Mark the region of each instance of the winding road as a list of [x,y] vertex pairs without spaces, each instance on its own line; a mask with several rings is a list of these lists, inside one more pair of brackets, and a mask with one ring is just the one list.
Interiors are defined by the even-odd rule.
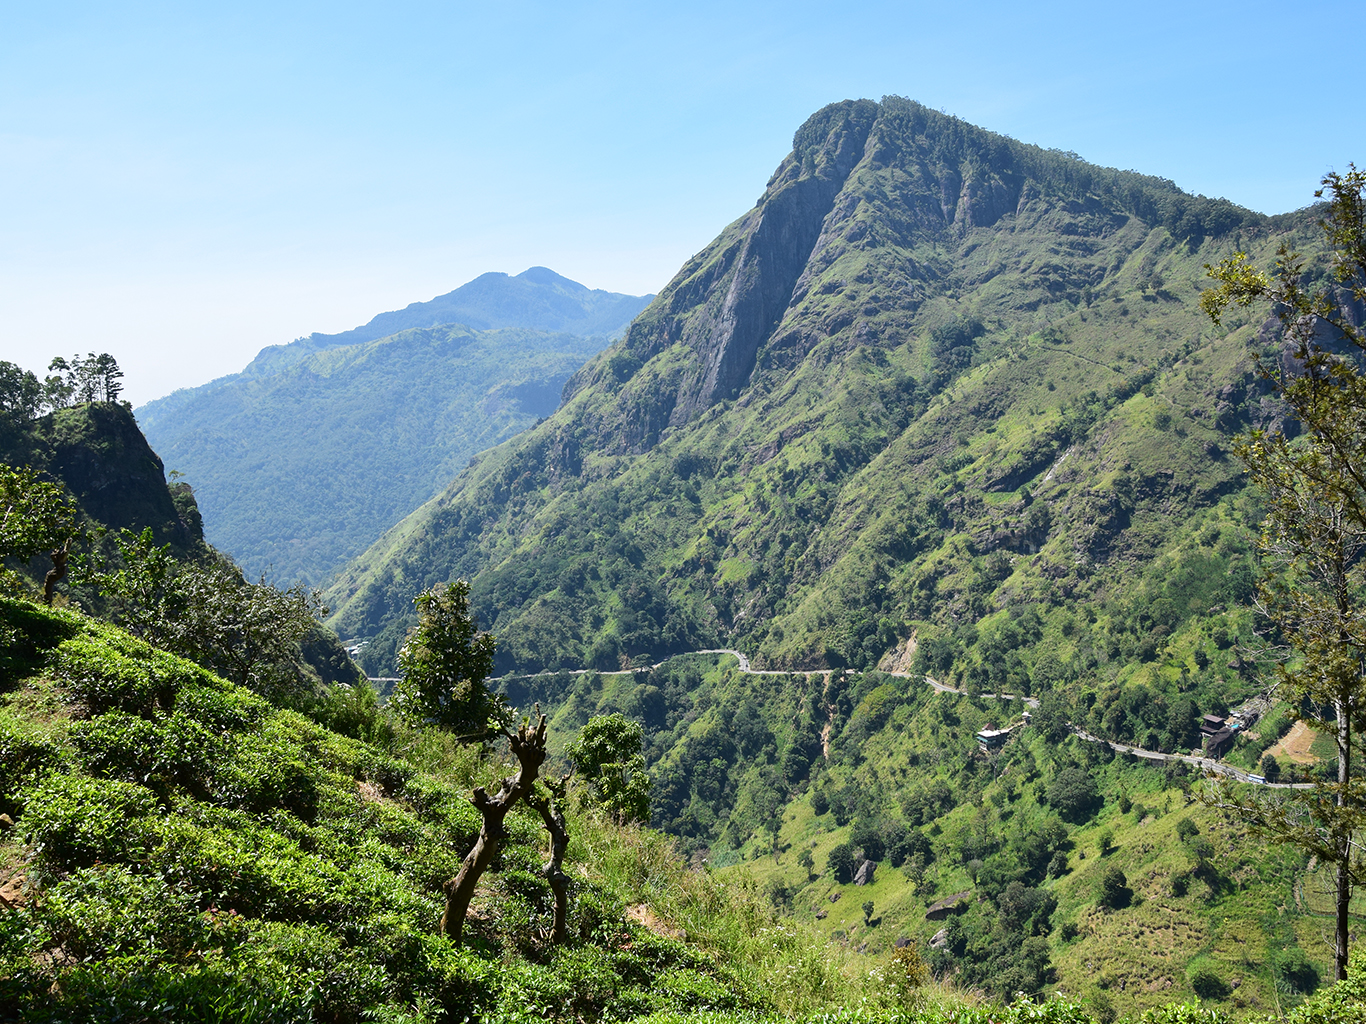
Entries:
[[[1273,789],[1314,789],[1314,783],[1271,783],[1236,767],[1205,757],[1161,752],[1105,740],[1069,723],[1069,727],[1074,734],[1087,742],[1108,744],[1114,751],[1157,762],[1180,761],[1212,773],[1224,775],[1241,782]],[[748,657],[737,649],[718,648],[684,652],[648,667],[658,670],[673,658],[693,654],[720,654],[734,656],[738,662],[738,671],[743,674],[764,675],[782,675],[805,674],[798,670],[758,670],[751,667]],[[883,674],[901,678],[923,678],[936,692],[964,695],[964,691],[929,677],[906,672],[887,672]],[[1011,694],[983,693],[980,698],[1015,701],[1019,700],[1031,708],[1039,708],[1038,698]],[[640,670],[632,669],[599,672],[598,675],[625,675]],[[587,669],[574,669],[571,674],[582,674],[595,670]],[[828,679],[835,670],[817,670]]]

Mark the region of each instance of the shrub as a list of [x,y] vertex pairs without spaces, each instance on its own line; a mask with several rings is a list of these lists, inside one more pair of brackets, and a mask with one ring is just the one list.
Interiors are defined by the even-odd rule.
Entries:
[[21,836],[33,846],[41,874],[54,875],[66,873],[101,862],[139,860],[145,855],[149,816],[158,808],[153,794],[143,787],[124,782],[94,779],[79,775],[57,775],[22,795],[27,809],[20,821]]
[[854,870],[853,851],[850,843],[844,842],[837,845],[831,849],[827,861],[827,870],[831,872],[837,882],[846,884],[852,880]]
[[892,963],[898,977],[906,985],[911,988],[916,988],[928,981],[929,971],[920,954],[919,949],[915,942],[911,941],[904,946],[894,949],[892,956]]
[[318,799],[318,769],[302,760],[296,737],[291,735],[285,720],[292,714],[281,712],[268,719],[260,730],[240,735],[233,757],[215,773],[213,784],[216,800],[228,805],[259,813],[279,807],[287,809],[304,821],[312,821],[316,815]]
[[227,685],[212,678],[209,685],[202,681],[197,685],[185,687],[178,695],[174,705],[176,712],[215,731],[241,732],[255,728],[272,708],[267,702],[246,689]]
[[66,683],[70,696],[96,714],[116,709],[140,716],[151,716],[157,709],[169,711],[183,686],[196,685],[218,688],[226,685],[191,662],[152,647],[108,626],[91,623],[86,633],[64,641],[52,656],[53,674]]
[[306,921],[339,914],[345,909],[342,894],[347,877],[336,864],[301,849],[298,843],[240,813],[200,807],[193,820],[184,815],[168,819],[158,831],[150,860],[155,869],[170,882],[201,894],[219,908],[248,916],[283,916]]
[[1130,903],[1133,894],[1127,885],[1127,878],[1124,872],[1115,865],[1106,868],[1102,876],[1100,888],[1099,901],[1100,905],[1114,909],[1125,907]]
[[23,809],[18,795],[26,787],[32,786],[48,771],[59,764],[61,759],[60,749],[53,739],[37,731],[28,723],[14,716],[8,710],[0,710],[0,811],[12,813]]
[[1319,970],[1306,956],[1303,950],[1296,945],[1279,953],[1274,962],[1276,973],[1298,992],[1307,994],[1316,990],[1320,982]]
[[1281,776],[1281,766],[1275,757],[1270,754],[1266,754],[1260,759],[1261,773],[1269,782],[1278,782]]
[[1068,767],[1059,771],[1048,787],[1048,803],[1057,809],[1063,818],[1074,823],[1085,821],[1097,810],[1100,803],[1100,794],[1095,781],[1085,769],[1078,767]]
[[1061,850],[1057,850],[1054,854],[1049,863],[1047,869],[1047,876],[1053,878],[1059,878],[1066,874],[1068,870],[1068,858],[1066,853]]
[[1202,999],[1211,999],[1222,1000],[1230,994],[1231,988],[1213,969],[1206,965],[1202,965],[1194,970],[1188,978],[1192,991]]
[[1203,1006],[1198,1003],[1170,1004],[1146,1010],[1139,1019],[1140,1024],[1230,1024],[1231,1018],[1227,1011],[1218,1007]]
[[82,869],[45,890],[36,916],[70,957],[81,960],[133,955],[148,964],[180,955],[206,938],[206,930],[184,893],[171,889],[161,877],[134,875],[125,865],[104,865]]
[[885,854],[883,836],[886,830],[883,823],[879,818],[861,817],[854,822],[850,832],[850,845],[862,850],[865,858],[876,861],[883,861]]

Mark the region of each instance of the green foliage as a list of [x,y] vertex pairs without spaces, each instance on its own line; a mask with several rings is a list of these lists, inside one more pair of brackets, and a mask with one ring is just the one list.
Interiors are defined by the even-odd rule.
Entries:
[[1140,1024],[1231,1024],[1231,1018],[1228,1012],[1222,1008],[1206,1006],[1196,1002],[1188,1004],[1173,1003],[1166,1006],[1146,1010],[1139,1019]]
[[[25,563],[36,555],[60,551],[61,565],[64,571],[66,552],[77,533],[77,507],[72,497],[61,484],[44,480],[29,467],[16,468],[0,462],[0,558],[12,558]],[[54,564],[60,556],[53,554]]]
[[1048,788],[1048,802],[1067,820],[1075,823],[1088,819],[1098,808],[1101,802],[1099,790],[1092,776],[1081,766],[1064,767],[1057,773]]
[[107,600],[115,620],[153,645],[179,654],[233,681],[282,700],[307,685],[298,664],[303,660],[300,643],[315,627],[321,608],[318,595],[297,584],[284,591],[264,581],[252,584],[231,561],[220,556],[197,562],[183,562],[173,555],[169,544],[157,545],[150,526],[137,535],[125,529],[117,536],[118,568],[92,568],[85,577]]
[[30,420],[38,415],[44,404],[44,387],[34,374],[9,361],[0,360],[0,410],[21,420]]
[[1366,728],[1366,631],[1361,624],[1366,585],[1366,433],[1366,376],[1360,369],[1366,338],[1350,305],[1366,299],[1366,174],[1352,166],[1347,174],[1329,173],[1315,196],[1332,193],[1320,226],[1331,249],[1329,280],[1316,283],[1306,274],[1306,258],[1281,244],[1274,278],[1255,270],[1241,251],[1208,270],[1219,285],[1202,295],[1201,305],[1217,324],[1231,305],[1269,304],[1280,322],[1284,355],[1273,364],[1262,363],[1259,370],[1298,422],[1302,437],[1280,429],[1255,430],[1239,438],[1235,451],[1264,495],[1266,511],[1259,543],[1265,575],[1258,586],[1267,612],[1296,659],[1278,659],[1275,670],[1280,683],[1311,725],[1334,737],[1338,761],[1337,781],[1292,804],[1260,800],[1238,801],[1261,832],[1338,865],[1336,880],[1336,963],[1338,979],[1347,977],[1349,895],[1362,866],[1354,835],[1366,826],[1366,798],[1349,771],[1354,732]]
[[70,403],[116,402],[123,389],[121,382],[123,374],[113,356],[107,353],[96,354],[91,351],[85,359],[75,354],[69,362],[63,357],[54,357],[47,368],[56,374],[47,378],[44,391],[47,402],[55,408]]
[[1317,992],[1286,1016],[1292,1024],[1345,1024],[1360,1019],[1362,1007],[1366,1005],[1366,954],[1360,946],[1354,949],[1350,960],[1347,978]]
[[831,848],[827,856],[827,870],[837,883],[848,884],[852,879],[854,871],[854,859],[852,846],[848,843],[841,843]]
[[651,780],[645,769],[645,759],[641,753],[642,727],[619,714],[594,717],[585,724],[577,739],[566,748],[565,753],[579,775],[592,784],[599,803],[621,822],[649,822]]
[[139,785],[59,773],[21,795],[26,811],[22,819],[22,835],[39,856],[38,864],[45,873],[57,875],[103,862],[143,859],[147,852],[151,816],[158,809],[153,794]]
[[393,704],[399,714],[411,721],[430,723],[468,738],[481,738],[507,723],[510,714],[499,697],[488,690],[485,680],[493,668],[495,641],[491,634],[480,632],[469,606],[467,581],[460,580],[430,589],[413,598],[419,616],[398,657],[402,678],[394,693]]

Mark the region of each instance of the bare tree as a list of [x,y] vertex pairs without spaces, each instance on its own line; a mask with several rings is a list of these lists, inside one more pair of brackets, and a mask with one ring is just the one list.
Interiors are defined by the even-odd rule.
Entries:
[[555,900],[555,909],[551,940],[555,944],[564,943],[567,933],[567,913],[570,878],[563,871],[563,860],[570,840],[563,809],[569,777],[567,773],[557,781],[546,780],[545,785],[550,794],[549,799],[534,793],[527,798],[529,804],[539,812],[551,841],[549,858],[542,868],[542,873],[552,890]]
[[504,825],[505,818],[517,802],[532,793],[540,768],[546,757],[547,716],[540,715],[534,728],[525,719],[516,734],[508,734],[511,751],[519,763],[519,770],[513,777],[503,779],[498,792],[491,797],[483,787],[475,788],[472,801],[482,816],[481,830],[474,846],[465,858],[457,875],[445,884],[446,903],[439,928],[458,946],[461,942],[463,927],[469,905],[481,876],[496,857],[507,835]]

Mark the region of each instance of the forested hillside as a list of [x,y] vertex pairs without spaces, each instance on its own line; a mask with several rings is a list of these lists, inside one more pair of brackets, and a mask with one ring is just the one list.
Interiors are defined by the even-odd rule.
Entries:
[[255,574],[268,572],[276,579],[318,584],[453,478],[473,455],[518,433],[556,410],[565,381],[650,299],[588,289],[541,267],[519,275],[487,274],[442,297],[379,316],[354,331],[309,337],[263,350],[243,372],[148,403],[137,410],[138,421],[168,466],[195,486],[209,539]]
[[1166,180],[1104,169],[993,134],[896,98],[831,105],[803,124],[758,204],[689,262],[618,342],[573,377],[564,408],[534,430],[490,452],[345,571],[328,593],[341,632],[373,638],[366,664],[386,675],[416,586],[468,576],[483,623],[501,636],[501,666],[521,670],[587,665],[605,669],[727,643],[770,667],[867,667],[904,659],[914,636],[938,672],[980,685],[1039,691],[1067,679],[1111,687],[1114,672],[1152,664],[1189,621],[1228,631],[1220,616],[1251,594],[1246,532],[1258,515],[1227,452],[1231,432],[1278,416],[1252,376],[1252,359],[1271,343],[1252,323],[1213,330],[1196,305],[1206,264],[1239,247],[1265,256],[1283,239],[1316,245],[1310,215],[1269,219],[1223,202],[1185,194]]
[[[1235,432],[1283,424],[1285,414],[1253,370],[1284,359],[1275,325],[1229,317],[1215,329],[1198,305],[1208,265],[1237,250],[1267,264],[1281,242],[1311,253],[1310,281],[1327,272],[1313,212],[1267,218],[1132,172],[1112,171],[994,135],[904,100],[835,104],[810,118],[756,206],[688,264],[618,342],[574,376],[563,408],[538,428],[490,452],[354,564],[329,593],[343,632],[375,638],[364,655],[373,674],[388,674],[415,587],[466,576],[482,623],[498,634],[509,696],[550,706],[562,734],[613,711],[643,724],[654,819],[700,861],[758,874],[782,911],[867,954],[913,938],[943,973],[999,994],[1061,990],[1082,997],[1102,1021],[1190,993],[1260,1009],[1314,989],[1326,961],[1318,933],[1325,881],[1312,864],[1194,806],[1203,784],[1179,758],[1202,746],[1201,719],[1255,706],[1226,759],[1251,771],[1288,732],[1295,709],[1262,698],[1268,677],[1253,609],[1259,500],[1230,451]],[[669,654],[734,646],[770,676],[743,672],[725,658],[663,661]],[[1293,778],[1322,777],[1325,751],[1303,747],[1285,764]],[[990,694],[1037,698],[1034,724]],[[1014,726],[1009,742],[984,749],[977,733]],[[869,889],[848,888],[864,862],[877,865]],[[1137,746],[1157,760],[1116,757],[1111,742]],[[926,675],[965,694],[936,693]]]

